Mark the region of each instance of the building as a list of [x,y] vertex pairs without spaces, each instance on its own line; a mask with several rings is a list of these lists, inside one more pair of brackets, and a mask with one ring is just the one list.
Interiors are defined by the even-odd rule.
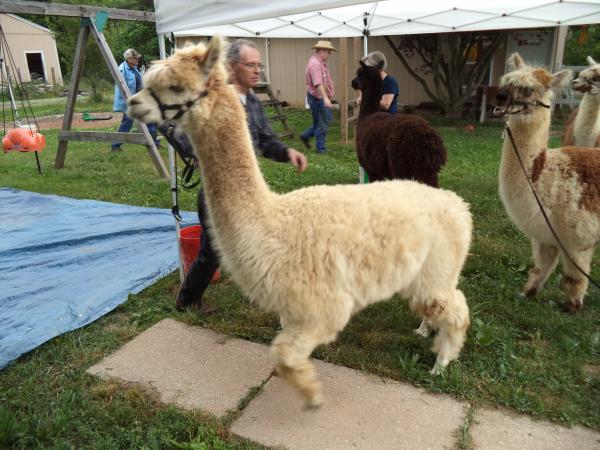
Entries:
[[[7,45],[17,70],[22,82],[28,82],[42,79],[46,84],[63,85],[63,81],[55,39],[53,33],[48,29],[18,16],[11,14],[0,14],[0,25],[6,39],[3,43],[2,50],[7,53],[3,45]],[[9,55],[5,55],[7,67],[12,67],[12,62],[7,60]]]
[[[305,65],[313,51],[311,47],[319,39],[293,38],[245,38],[255,43],[265,66],[264,75],[279,99],[294,105],[304,105],[305,91]],[[556,55],[556,47],[561,41],[564,45],[564,35],[558,36],[558,28],[541,29],[513,30],[509,32],[505,45],[498,50],[492,61],[488,79],[483,84],[493,86],[499,84],[499,79],[505,72],[505,63],[508,55],[515,51],[519,52],[527,62],[551,67],[555,59],[562,60],[562,51]],[[397,79],[400,89],[399,104],[416,105],[430,100],[423,88],[402,65],[400,61],[392,52],[384,37],[369,37],[368,43],[369,51],[380,50],[387,56],[388,66],[386,71]],[[347,80],[354,78],[358,62],[363,53],[363,44],[361,38],[348,38],[348,68]],[[336,89],[335,98],[339,98],[341,83],[339,53],[334,52],[328,61]],[[207,37],[181,34],[176,32],[178,48],[188,42],[196,43]],[[339,50],[340,38],[327,38]],[[416,58],[411,62],[415,70],[420,64]],[[355,94],[350,91],[350,99],[355,98]],[[390,37],[395,40],[395,36]]]

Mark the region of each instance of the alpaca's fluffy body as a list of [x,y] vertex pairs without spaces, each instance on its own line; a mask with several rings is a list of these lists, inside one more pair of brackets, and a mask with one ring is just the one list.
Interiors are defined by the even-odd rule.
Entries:
[[[208,52],[203,45],[180,51],[146,75],[145,84],[167,103],[185,102],[178,92],[168,94],[174,86],[189,86],[188,97],[207,88],[208,96],[181,117],[180,124],[191,138],[199,158],[211,223],[209,230],[221,255],[223,265],[247,295],[261,307],[280,315],[282,328],[272,347],[279,373],[302,391],[312,406],[321,403],[320,386],[309,358],[316,345],[333,341],[353,314],[369,304],[389,298],[397,292],[409,298],[410,308],[440,331],[435,339],[436,367],[442,368],[459,355],[469,323],[468,308],[462,292],[457,289],[458,278],[470,245],[471,219],[467,205],[455,194],[409,181],[382,182],[364,186],[315,186],[280,195],[270,191],[260,172],[245,122],[244,110],[234,89],[224,84],[218,59],[210,66],[211,54],[220,50],[219,40],[212,39]],[[161,121],[155,102],[146,90],[132,97],[128,114],[147,121]]]
[[[547,149],[547,145],[550,122],[550,109],[534,105],[536,101],[549,106],[552,100],[552,88],[564,83],[570,75],[564,71],[552,76],[544,70],[526,66],[518,55],[513,55],[510,61],[516,69],[502,77],[500,91],[513,100],[531,102],[525,113],[509,115],[508,124],[514,136],[516,145],[537,192],[552,224],[568,252],[585,271],[589,272],[595,245],[600,241],[600,152],[590,148],[570,147]],[[531,239],[535,266],[530,272],[524,292],[527,296],[535,296],[554,269],[561,254],[564,274],[563,284],[570,311],[581,309],[587,288],[587,279],[565,258],[543,217],[522,171],[508,136],[505,136],[499,175],[500,195],[507,212],[517,227]]]
[[574,89],[584,94],[580,105],[571,115],[566,124],[563,139],[563,145],[585,147],[600,147],[600,64],[598,64],[589,56],[588,61],[589,67],[583,70],[579,75],[572,83]]
[[438,173],[447,161],[447,153],[440,135],[421,117],[409,114],[391,114],[378,111],[383,88],[383,82],[378,68],[363,65],[357,71],[357,75],[352,84],[355,89],[360,89],[362,93],[362,101],[357,122],[356,149],[359,162],[368,175],[371,181],[390,179],[412,179],[438,188]]

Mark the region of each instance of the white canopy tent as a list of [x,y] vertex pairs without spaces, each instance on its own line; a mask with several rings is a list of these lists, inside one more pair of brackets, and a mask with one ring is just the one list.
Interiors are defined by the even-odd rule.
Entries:
[[434,33],[505,29],[537,28],[600,23],[600,0],[503,0],[495,2],[483,2],[479,0],[430,0],[415,4],[400,0],[365,2],[353,0],[291,0],[275,2],[271,0],[154,0],[158,33],[169,33],[206,36],[218,33],[228,36],[245,37],[322,38]]
[[[226,36],[276,38],[334,38],[391,35],[460,32],[488,30],[561,27],[564,31],[569,25],[579,25],[600,23],[600,0],[499,0],[484,2],[480,0],[429,0],[413,4],[404,0],[391,0],[372,2],[356,0],[154,0],[157,31],[161,37],[159,43],[162,58],[166,57],[164,38],[166,34],[210,36],[218,33]],[[174,205],[176,203],[176,179],[174,150],[169,148],[169,158]],[[367,48],[367,39],[363,39],[365,52]],[[179,235],[179,223],[176,227]]]

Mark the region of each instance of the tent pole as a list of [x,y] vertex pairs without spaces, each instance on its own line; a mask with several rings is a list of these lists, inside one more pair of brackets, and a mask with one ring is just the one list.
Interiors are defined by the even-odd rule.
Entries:
[[[365,29],[363,33],[363,57],[366,57],[368,53],[368,31],[366,27],[367,26],[367,22],[366,15],[364,19]],[[359,165],[359,183],[364,184],[368,183],[368,177],[362,166]]]
[[[172,200],[172,207],[178,206],[178,202],[176,162],[176,157],[175,152],[170,143],[167,143],[169,170]],[[183,258],[180,240],[179,238],[180,234],[180,224],[178,220],[175,220],[175,228],[178,245],[179,268],[180,282],[183,283],[185,276],[183,270]],[[160,33],[158,36],[159,50],[159,56],[161,60],[166,59],[165,33]]]
[[269,38],[265,38],[264,40],[265,44],[265,69],[264,73],[266,80],[267,83],[270,83],[270,58],[269,49],[270,45]]

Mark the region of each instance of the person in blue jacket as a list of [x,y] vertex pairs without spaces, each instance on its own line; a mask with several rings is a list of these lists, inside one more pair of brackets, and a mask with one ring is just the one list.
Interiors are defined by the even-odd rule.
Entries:
[[[133,48],[129,48],[123,53],[124,61],[120,64],[118,68],[122,75],[127,85],[129,90],[132,95],[140,91],[143,88],[142,75],[138,67],[138,61],[142,55]],[[127,116],[125,112],[127,107],[126,102],[126,98],[120,87],[116,84],[113,107],[113,111],[123,113],[121,122],[118,129],[119,132],[130,132],[133,125],[133,119]],[[158,147],[159,143],[157,140],[157,129],[156,124],[148,124],[149,131]],[[121,151],[121,142],[113,142],[111,146],[112,151]]]

